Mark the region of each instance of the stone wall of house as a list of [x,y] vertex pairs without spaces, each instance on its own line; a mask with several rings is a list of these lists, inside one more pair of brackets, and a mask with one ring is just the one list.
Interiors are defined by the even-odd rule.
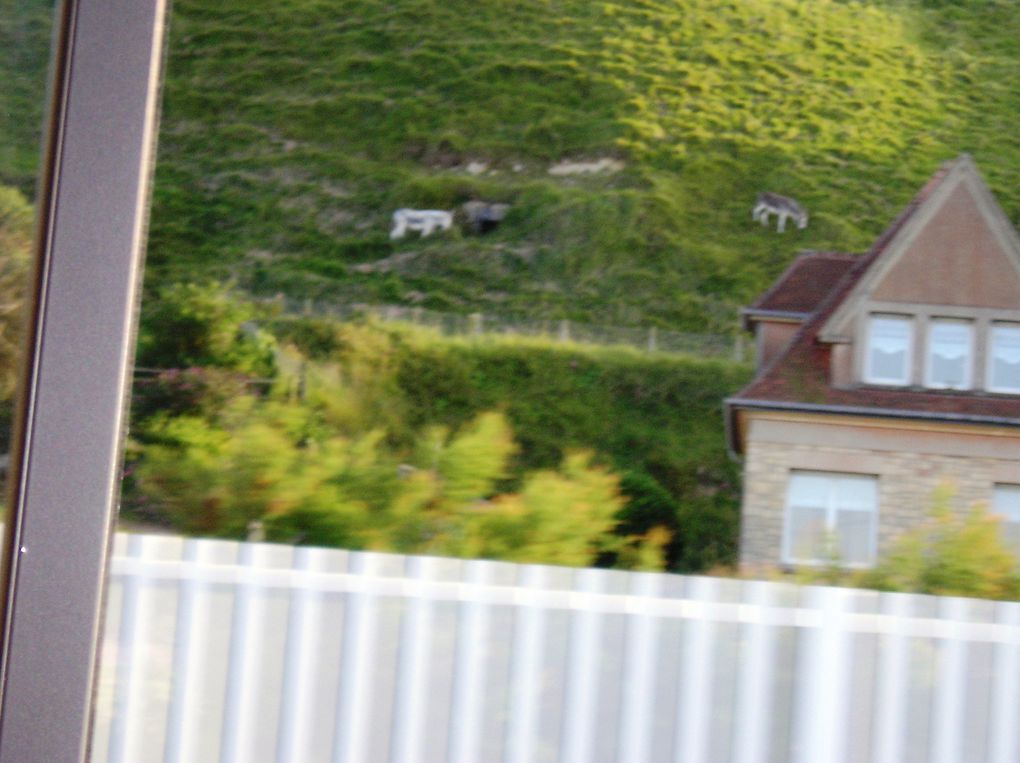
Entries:
[[898,535],[925,519],[932,506],[934,493],[944,484],[952,490],[951,505],[955,511],[964,512],[977,503],[991,503],[994,483],[1003,481],[1002,475],[1014,471],[1017,461],[1007,458],[994,458],[989,456],[933,454],[772,442],[752,439],[746,445],[740,562],[744,568],[774,566],[781,561],[784,514],[788,480],[791,471],[801,469],[878,475],[878,546],[880,555]]

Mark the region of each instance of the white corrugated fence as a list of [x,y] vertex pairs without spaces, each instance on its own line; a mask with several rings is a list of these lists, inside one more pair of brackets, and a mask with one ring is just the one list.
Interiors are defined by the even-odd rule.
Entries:
[[116,538],[92,757],[94,761],[362,763],[592,763],[927,762],[1020,760],[1020,604],[735,580],[419,557],[120,533]]

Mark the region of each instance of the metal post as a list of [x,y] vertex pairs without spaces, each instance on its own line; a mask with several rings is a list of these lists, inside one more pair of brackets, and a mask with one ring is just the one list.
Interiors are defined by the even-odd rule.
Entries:
[[135,318],[150,183],[163,48],[165,0],[66,0],[58,9],[46,154],[39,188],[37,256],[32,295],[28,354],[19,395],[3,561],[4,603],[0,683],[0,763],[84,761],[87,751],[102,597],[115,502],[119,487],[125,404],[130,378]]

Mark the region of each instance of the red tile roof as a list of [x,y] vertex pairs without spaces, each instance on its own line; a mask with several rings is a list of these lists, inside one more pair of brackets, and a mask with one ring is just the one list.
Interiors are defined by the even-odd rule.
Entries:
[[764,316],[777,313],[783,315],[802,314],[806,317],[817,309],[820,303],[849,270],[857,259],[854,255],[832,252],[806,252],[799,256],[764,294],[759,297],[752,305],[744,310],[745,316]]
[[[837,388],[830,384],[830,344],[819,341],[818,332],[896,235],[909,221],[923,202],[931,196],[948,173],[951,165],[945,165],[939,170],[865,255],[847,261],[845,255],[838,255],[835,261],[846,267],[841,277],[831,284],[826,294],[819,297],[815,288],[803,304],[815,303],[816,307],[786,349],[768,366],[762,369],[750,384],[726,401],[731,437],[736,435],[732,420],[735,410],[741,408],[761,408],[803,410],[842,414],[1020,424],[1020,397],[991,394],[978,391],[938,391],[916,388],[893,389],[864,386]],[[785,283],[800,270],[796,262],[756,304],[777,304],[770,301],[787,290]]]

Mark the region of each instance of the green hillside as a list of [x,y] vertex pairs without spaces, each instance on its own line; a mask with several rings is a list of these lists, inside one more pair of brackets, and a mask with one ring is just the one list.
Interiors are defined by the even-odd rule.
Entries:
[[[473,0],[353,0],[341,4],[313,0],[177,0],[174,5],[149,259],[149,284],[214,275],[256,292],[417,304],[433,308],[695,329],[732,327],[734,307],[749,300],[802,248],[861,250],[869,244],[942,161],[970,151],[1013,219],[1020,217],[1020,143],[1013,116],[1020,111],[1020,17],[1009,3],[991,0],[851,2],[828,0],[616,0]],[[389,241],[389,217],[396,207],[451,208],[472,198],[510,202],[512,209],[501,229],[484,237],[455,233]],[[0,181],[30,189],[31,131],[18,127],[38,123],[16,91],[0,106],[24,117],[0,123],[6,142],[0,154]],[[794,196],[812,213],[810,227],[779,234],[750,221],[750,207],[762,189]],[[562,161],[605,161],[608,172],[556,176],[548,169]],[[0,63],[19,72],[39,63],[31,59]]]

